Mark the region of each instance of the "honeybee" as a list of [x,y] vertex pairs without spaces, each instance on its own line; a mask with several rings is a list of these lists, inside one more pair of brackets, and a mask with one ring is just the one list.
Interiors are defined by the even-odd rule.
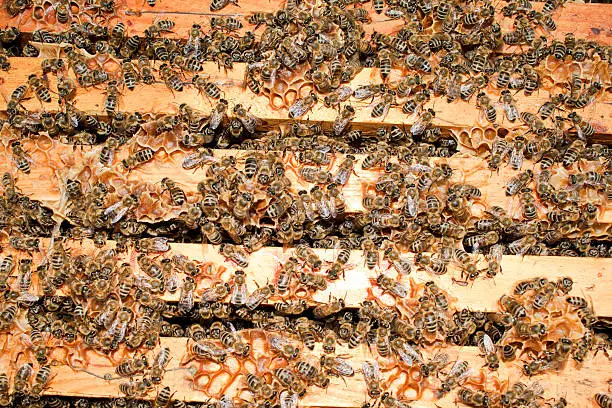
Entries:
[[393,295],[398,297],[403,298],[407,296],[409,292],[409,289],[399,282],[383,274],[379,274],[376,280],[383,290],[387,291]]
[[507,118],[510,122],[514,122],[519,116],[514,99],[511,94],[509,90],[503,90],[501,93],[501,97],[500,99],[503,105],[504,110]]
[[415,122],[410,128],[410,132],[413,136],[417,136],[423,134],[427,128],[431,123],[435,117],[435,112],[433,109],[429,108],[419,116]]
[[480,331],[476,333],[475,338],[477,344],[481,351],[485,356],[486,365],[493,371],[497,370],[499,367],[499,359],[497,355],[497,350],[490,336],[484,332]]
[[421,354],[402,337],[397,337],[391,341],[391,346],[393,351],[398,354],[401,361],[409,367],[411,367],[416,364],[424,364]]
[[146,148],[136,152],[132,155],[122,161],[122,164],[125,169],[129,171],[134,169],[140,165],[152,160],[156,152],[150,148]]
[[43,79],[39,78],[36,74],[31,74],[28,78],[28,85],[34,92],[39,101],[48,103],[51,102],[51,94],[48,88]]
[[307,97],[297,99],[289,109],[289,118],[298,118],[302,116],[312,109],[318,100],[318,98],[314,92],[311,92]]
[[169,65],[164,63],[159,67],[159,71],[162,79],[166,84],[169,89],[179,92],[183,91],[183,81],[179,77]]
[[381,96],[381,101],[375,104],[370,115],[374,118],[382,117],[383,122],[387,115],[389,110],[395,103],[395,91],[388,91]]
[[355,114],[354,108],[350,105],[345,105],[343,110],[339,113],[335,120],[332,128],[333,128],[334,135],[339,136],[345,130],[347,126],[353,118]]
[[456,387],[470,375],[472,371],[469,367],[468,362],[461,360],[457,360],[442,383],[440,388],[437,393],[439,397],[449,392]]
[[11,149],[13,161],[18,170],[22,171],[23,173],[28,174],[31,172],[31,168],[30,164],[34,162],[33,161],[28,154],[19,141],[15,140],[16,141],[11,142]]
[[362,365],[362,370],[368,391],[368,395],[372,398],[377,398],[382,394],[380,375],[379,367],[377,361],[364,361]]
[[134,194],[130,194],[104,210],[104,215],[108,217],[111,224],[114,224],[118,222],[132,209],[138,204],[138,199]]
[[300,349],[296,346],[289,340],[283,337],[275,336],[268,337],[268,341],[273,350],[280,354],[285,358],[289,360],[296,359],[300,353]]

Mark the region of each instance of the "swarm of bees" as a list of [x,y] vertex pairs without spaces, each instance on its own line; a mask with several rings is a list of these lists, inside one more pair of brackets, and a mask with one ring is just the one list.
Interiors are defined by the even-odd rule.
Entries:
[[[19,335],[30,361],[19,362],[12,377],[0,373],[0,405],[5,406],[184,408],[296,407],[307,392],[328,387],[332,378],[363,377],[368,407],[404,408],[430,390],[437,399],[453,394],[457,403],[475,407],[566,407],[565,397],[547,398],[537,376],[558,371],[611,348],[589,300],[571,293],[574,281],[568,277],[522,281],[499,299],[499,311],[485,313],[456,307],[452,298],[433,281],[418,283],[407,279],[413,270],[424,270],[433,277],[451,273],[454,284],[467,286],[476,279],[493,279],[501,272],[502,255],[612,256],[609,235],[595,234],[601,212],[612,197],[611,149],[591,141],[598,128],[579,111],[604,97],[610,87],[608,71],[612,48],[566,35],[550,42],[549,33],[557,28],[552,15],[565,1],[548,0],[538,12],[529,1],[508,1],[500,9],[504,18],[514,19],[511,31],[503,31],[494,4],[487,2],[372,1],[373,12],[405,24],[393,35],[370,30],[369,4],[332,0],[313,4],[291,0],[274,12],[257,12],[243,20],[230,15],[213,16],[206,27],[195,23],[183,39],[168,38],[176,23],[159,17],[140,35],[131,35],[124,22],[110,22],[121,6],[110,0],[88,2],[8,0],[3,3],[9,16],[34,19],[38,26],[27,41],[15,26],[0,30],[0,70],[11,72],[11,56],[39,57],[40,44],[57,46],[58,56],[41,60],[41,68],[6,96],[6,117],[0,122],[8,140],[5,149],[17,172],[3,174],[0,218],[9,253],[0,259],[0,331]],[[458,171],[444,161],[463,147],[481,147],[441,124],[434,101],[443,99],[449,104],[474,103],[484,127],[496,130],[481,152],[490,171],[513,170],[502,191],[515,205],[513,210],[490,204],[481,190],[458,177]],[[37,166],[35,141],[43,138],[93,149],[95,166],[62,173],[72,175],[60,180],[61,215],[19,191],[17,179],[29,176]],[[116,380],[124,398],[109,400],[67,399],[41,396],[53,378],[53,367],[65,364],[109,382]],[[175,94],[193,87],[211,108],[205,113],[183,102],[171,116],[124,112],[122,95],[158,82]],[[211,60],[223,71],[243,62],[245,91],[269,98],[272,108],[286,111],[288,120],[273,126],[227,96],[222,82],[207,73]],[[196,186],[186,186],[169,174],[146,192],[105,181],[147,168],[172,149],[181,150],[181,167],[205,174]],[[351,270],[351,250],[360,250],[365,268],[373,272],[368,298],[351,306],[335,293],[324,304],[312,300]],[[250,254],[272,244],[295,247],[279,263],[273,280],[250,291]],[[125,351],[112,372],[100,374],[54,357],[53,349],[68,347],[110,356]],[[212,398],[201,405],[181,401],[162,381],[173,357],[177,368],[187,370],[192,386]],[[214,244],[233,269],[193,260],[170,250],[172,240]],[[205,364],[213,362],[250,396],[249,400],[217,394],[199,380],[209,375]],[[493,388],[477,379],[507,363],[519,364],[526,379]],[[358,172],[379,172],[373,183],[364,184],[360,212],[348,211],[343,188],[355,182]],[[77,109],[78,88],[103,88],[102,118]],[[439,350],[439,344],[476,347],[483,362],[479,366]],[[572,71],[550,88],[550,65],[587,62],[599,69]],[[152,199],[173,210],[171,218],[151,223],[141,221]],[[532,111],[519,111],[515,98],[549,90],[550,98]],[[172,356],[159,337],[188,337],[184,356]],[[350,82],[365,68],[374,68],[378,79],[354,87]],[[368,345],[372,353],[365,361],[354,361],[341,352]],[[334,120],[325,125],[311,121],[323,107],[338,110]],[[361,128],[353,123],[361,107],[378,126]],[[67,240],[94,242],[91,251],[72,250]],[[602,407],[612,406],[612,397],[600,391],[592,399]],[[389,113],[405,115],[405,125],[384,125]],[[217,12],[238,1],[211,0],[210,12]],[[313,248],[334,248],[334,259],[324,261]],[[406,373],[406,383],[390,392],[396,373]],[[219,156],[213,149],[244,149],[236,156]],[[44,108],[39,112],[25,108],[30,98]],[[475,203],[485,208],[483,216],[474,216]],[[237,360],[240,371],[232,371],[230,360]]]

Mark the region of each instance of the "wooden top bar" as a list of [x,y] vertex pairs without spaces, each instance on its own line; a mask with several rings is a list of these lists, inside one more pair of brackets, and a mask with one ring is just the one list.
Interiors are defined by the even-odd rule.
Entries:
[[[141,165],[128,173],[120,167],[120,160],[130,155],[130,149],[137,150],[136,146],[124,146],[116,154],[115,163],[112,168],[101,167],[97,159],[102,146],[78,148],[52,141],[43,135],[35,144],[31,141],[24,141],[23,145],[34,160],[30,174],[17,173],[17,185],[23,193],[42,201],[56,212],[63,214],[60,204],[60,181],[69,178],[78,178],[86,185],[99,176],[121,188],[117,193],[127,192],[126,188],[146,194],[154,200],[161,198],[167,204],[153,213],[136,210],[136,216],[143,221],[168,220],[177,217],[184,208],[170,205],[169,197],[164,193],[160,181],[169,175],[187,194],[188,203],[200,200],[201,196],[196,185],[205,178],[206,167],[196,170],[183,170],[182,163],[184,156],[194,151],[184,152],[178,148],[176,141],[156,153],[155,160]],[[433,158],[432,163],[446,163],[454,170],[450,182],[471,184],[481,189],[483,197],[475,201],[471,209],[473,217],[480,217],[487,208],[496,205],[506,208],[517,218],[521,218],[521,209],[518,197],[505,196],[505,184],[518,173],[507,166],[494,173],[488,169],[486,160],[472,157]],[[347,184],[343,189],[347,212],[363,212],[364,185],[373,185],[382,173],[382,169],[362,170],[361,165],[365,155],[356,155],[355,174],[351,175]],[[598,221],[603,224],[612,224],[612,207],[604,201],[600,194],[594,194],[590,200],[601,206]],[[14,172],[10,149],[0,147],[0,172]],[[236,156],[239,169],[249,151],[227,149],[214,151],[214,157]],[[302,189],[308,190],[314,186],[300,178],[296,171],[287,171],[287,176],[292,182],[292,187],[296,192]],[[334,172],[343,160],[343,155],[338,154],[330,171]],[[583,171],[599,166],[594,162],[580,164]],[[525,160],[522,168],[538,170],[534,163]],[[545,219],[546,207],[539,208],[539,218]],[[291,162],[291,154],[286,154],[284,161]]]
[[[544,399],[564,397],[572,407],[586,407],[595,406],[592,399],[595,392],[606,391],[609,378],[609,363],[602,352],[594,358],[589,358],[579,370],[571,360],[562,371],[528,379],[521,374],[519,361],[506,365],[502,364],[496,373],[490,373],[486,368],[482,368],[482,378],[479,374],[484,361],[476,347],[448,347],[441,350],[449,355],[451,363],[458,358],[467,361],[474,371],[468,382],[475,381],[480,384],[484,379],[487,389],[492,390],[504,384],[504,388],[517,381],[529,383],[539,381],[545,389]],[[239,395],[240,389],[245,387],[244,378],[240,373],[240,363],[233,357],[229,357],[224,367],[226,375],[216,371],[219,366],[215,364],[201,364],[210,368],[207,374],[210,378],[208,384],[204,377],[199,378],[200,389],[195,389],[191,374],[186,368],[193,367],[197,368],[199,363],[195,360],[181,367],[180,362],[187,349],[187,338],[161,338],[161,346],[169,347],[173,356],[161,385],[170,387],[176,399],[192,402],[205,402],[211,398],[218,398],[223,394],[230,396]],[[57,365],[52,368],[53,377],[44,395],[104,398],[120,397],[119,384],[127,380],[106,381],[80,370],[75,370],[66,365]],[[313,387],[300,402],[301,407],[322,407],[359,408],[367,398],[363,376],[359,371],[354,376],[346,378],[345,382],[340,379],[331,377],[330,386],[325,390]],[[408,401],[416,396],[416,382],[388,381],[391,377],[398,374],[400,369],[381,360],[383,388],[395,394],[402,388]],[[455,408],[456,390],[436,401],[431,389],[424,389],[420,400],[410,404],[414,407],[431,408]],[[338,353],[346,358],[356,371],[361,368],[362,361],[377,359],[376,351],[370,352],[365,346],[350,350],[340,345]],[[105,357],[89,351],[87,358],[89,363],[88,371],[100,376],[110,373],[114,376],[114,365]],[[244,333],[254,341],[249,366],[255,366],[254,361],[267,358],[262,352],[265,339],[260,331]],[[21,364],[27,362],[23,353],[15,363],[7,362],[6,353],[0,364],[0,369],[11,376]],[[72,365],[81,364],[79,356],[74,354]],[[316,359],[321,354],[320,343],[313,353]],[[154,399],[157,391],[153,390],[144,398]],[[432,378],[434,391],[440,381]],[[435,350],[427,350],[425,356],[432,356]],[[248,392],[242,392],[243,397],[248,398]],[[65,360],[63,354],[59,353],[60,359]],[[118,352],[114,359],[121,358]],[[274,367],[273,363],[264,366]],[[312,354],[303,352],[305,356]]]
[[[215,102],[199,95],[197,90],[191,86],[186,86],[183,92],[172,92],[162,82],[151,85],[137,85],[133,92],[124,87],[118,103],[118,110],[126,112],[148,112],[156,114],[176,114],[179,105],[184,102],[206,114],[211,112]],[[250,113],[270,124],[276,124],[287,120],[287,109],[274,109],[266,96],[255,96],[252,92],[243,89],[245,64],[236,64],[233,70],[219,70],[216,63],[205,63],[204,73],[211,76],[211,81],[218,83],[226,99],[234,104],[241,104],[250,108]],[[445,98],[434,97],[423,108],[434,108],[436,115],[432,125],[451,129],[480,127],[487,128],[491,126],[476,106],[474,100],[466,102],[459,100],[449,104]],[[349,103],[355,107],[356,114],[352,122],[353,128],[376,127],[382,124],[408,126],[416,121],[417,115],[405,115],[400,109],[403,102],[390,109],[386,118],[371,118],[372,107],[369,102],[362,102],[351,98]],[[33,73],[41,73],[41,59],[31,58],[11,58],[11,72],[0,84],[0,91],[7,99],[15,88],[27,82],[28,76]],[[606,91],[597,102],[589,105],[581,111],[580,115],[590,122],[597,133],[604,134],[612,133],[612,96]],[[75,99],[77,108],[89,113],[104,116],[105,87],[84,89],[79,86]],[[515,96],[518,112],[527,111],[534,112],[549,99],[549,92],[544,89],[527,97],[520,93]],[[335,121],[339,111],[333,108],[326,108],[321,100],[311,111],[300,119],[325,123],[328,126]],[[382,82],[377,68],[362,70],[350,84],[353,90],[362,85]],[[23,105],[30,110],[48,110],[52,111],[57,109],[57,95],[52,94],[52,102],[43,104],[36,98],[24,101]],[[505,119],[502,107],[498,107],[497,122],[501,127],[509,129],[527,129],[522,121],[509,122]],[[311,88],[305,87],[297,91],[303,98]],[[6,110],[6,100],[0,98],[0,110]],[[402,73],[394,69],[393,78],[398,79]],[[51,79],[50,89],[55,90],[54,78]],[[592,66],[593,70],[599,69]]]
[[[517,282],[542,276],[554,282],[562,277],[570,276],[575,284],[572,294],[579,296],[586,295],[595,300],[594,311],[599,317],[612,317],[612,298],[606,295],[612,291],[612,281],[604,278],[609,264],[609,258],[584,258],[541,256],[517,256],[507,255],[502,258],[502,272],[493,279],[479,278],[467,285],[461,285],[454,282],[462,280],[460,269],[451,262],[446,275],[433,275],[413,266],[410,275],[401,277],[400,282],[417,291],[417,286],[431,280],[455,299],[454,307],[458,309],[466,308],[476,311],[494,312],[499,310],[498,301],[503,294],[512,293]],[[365,265],[362,251],[351,251],[351,256],[345,270],[345,277],[333,282],[329,282],[327,290],[315,292],[312,299],[315,303],[328,301],[330,295],[344,298],[347,307],[358,307],[361,302],[370,296],[369,292],[378,274],[383,273],[394,276],[398,273],[384,259],[376,269],[370,271]],[[212,273],[204,272],[197,280],[196,301],[202,292],[215,279],[229,280],[237,266],[220,254],[218,246],[199,244],[171,243],[171,252],[163,254],[166,258],[174,254],[181,254],[200,263],[202,269],[207,271],[210,266]],[[293,254],[293,248],[265,247],[249,256],[249,267],[244,268],[247,277],[246,281],[249,292],[268,283],[274,283],[280,266]],[[68,241],[67,247],[72,249],[73,254],[93,254],[98,251],[90,240]],[[337,256],[337,249],[313,249],[323,262],[322,273],[330,266]],[[138,270],[133,253],[121,256],[121,262],[130,262],[134,270]],[[167,292],[161,296],[165,301],[178,302],[179,293],[172,294]],[[5,246],[2,256],[12,253],[18,259],[26,255]],[[32,253],[34,265],[42,263],[42,254]],[[475,257],[479,267],[487,267],[482,257]],[[381,296],[382,301],[394,304],[390,296]],[[48,238],[41,241],[44,253],[48,245]],[[33,288],[39,288],[36,275],[33,279]],[[280,297],[274,296],[270,302],[282,301]],[[413,260],[414,254],[404,254],[407,259]],[[115,244],[109,240],[109,248]]]
[[[114,24],[120,20],[124,22],[130,35],[142,35],[144,31],[158,17],[175,21],[174,33],[169,33],[169,37],[180,38],[187,38],[188,31],[194,23],[209,27],[211,16],[228,15],[242,17],[247,17],[255,12],[274,12],[278,10],[280,1],[239,0],[239,6],[230,4],[221,11],[214,13],[209,12],[210,0],[186,1],[157,1],[156,7],[150,8],[145,1],[137,0],[126,0],[123,7],[119,10],[116,17],[110,19],[110,24]],[[581,4],[568,2],[553,15],[558,28],[550,34],[553,39],[563,39],[565,33],[572,32],[578,38],[597,41],[603,44],[612,45],[612,32],[608,23],[612,18],[612,11],[604,4]],[[370,4],[365,7],[369,11],[373,22],[365,25],[366,31],[370,33],[374,31],[387,34],[392,34],[398,31],[404,24],[402,20],[390,20],[383,14],[379,15],[373,12]],[[19,20],[19,17],[10,18],[3,7],[0,11],[0,22],[2,26],[19,25],[21,32],[30,32],[37,28],[36,22],[27,16]],[[513,21],[498,14],[496,19],[501,20],[503,30],[511,30]],[[255,26],[246,23],[242,31],[254,30]],[[541,9],[542,5],[535,2],[534,9]],[[498,11],[504,5],[497,5]],[[503,47],[509,51],[512,47]]]

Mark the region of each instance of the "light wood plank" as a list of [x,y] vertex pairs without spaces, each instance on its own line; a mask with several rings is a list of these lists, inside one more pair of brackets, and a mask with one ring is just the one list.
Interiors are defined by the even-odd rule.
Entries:
[[[174,114],[180,104],[186,103],[206,114],[214,107],[214,102],[199,95],[196,89],[191,86],[186,86],[183,92],[172,92],[162,82],[151,85],[137,85],[133,92],[125,88],[119,100],[118,109],[122,111],[161,114]],[[270,104],[268,98],[262,95],[258,96],[243,88],[245,64],[235,64],[234,70],[220,71],[215,63],[205,63],[205,72],[211,76],[211,80],[220,83],[226,99],[232,102],[232,106],[239,103],[251,108],[249,112],[269,124],[276,124],[287,120],[287,109],[274,109]],[[424,108],[434,108],[436,115],[433,125],[451,129],[479,127],[494,129],[481,114],[474,102],[456,101],[449,104],[445,98],[436,97],[427,103]],[[417,116],[404,114],[401,110],[401,104],[390,109],[386,118],[372,118],[369,103],[351,99],[350,103],[355,107],[356,114],[352,122],[353,128],[376,127],[382,124],[408,126],[415,122]],[[7,100],[13,89],[25,83],[30,73],[40,73],[40,59],[32,58],[11,58],[12,69],[10,73],[0,85],[0,93],[4,94]],[[591,123],[597,133],[607,134],[612,133],[610,118],[612,118],[612,95],[604,93],[597,102],[587,106],[580,114]],[[79,87],[77,91],[76,107],[86,112],[104,116],[105,87],[84,89]],[[515,95],[519,112],[526,111],[533,112],[549,99],[549,91],[543,90],[528,96]],[[326,107],[319,101],[312,111],[300,119],[321,122],[327,126],[331,126],[338,114],[336,109]],[[382,82],[377,68],[362,70],[350,84],[354,90],[361,85]],[[36,111],[41,109],[53,111],[57,109],[57,95],[52,95],[52,102],[43,104],[35,98],[25,101],[24,105],[27,109]],[[498,107],[498,123],[501,127],[509,129],[526,129],[522,121],[518,120],[513,123],[505,120],[503,110]],[[6,100],[0,100],[0,110],[6,110]],[[394,69],[393,78],[398,79],[402,72]],[[51,78],[51,90],[55,89],[54,78]],[[593,71],[600,69],[592,66]],[[560,92],[552,88],[551,92]]]
[[[175,2],[158,0],[154,8],[149,7],[143,0],[127,0],[119,9],[116,17],[110,19],[110,24],[114,24],[120,20],[124,22],[129,31],[130,35],[142,35],[147,27],[159,16],[176,22],[175,31],[168,36],[176,38],[186,38],[188,30],[195,23],[208,27],[212,15],[229,15],[241,17],[247,17],[256,11],[275,12],[283,2],[275,1],[239,0],[239,7],[231,4],[219,12],[213,13],[209,12],[210,0],[200,0],[193,2]],[[562,8],[553,14],[558,28],[549,34],[556,39],[563,39],[566,32],[573,32],[577,38],[583,38],[600,42],[607,45],[612,45],[612,38],[609,22],[612,18],[611,9],[604,4],[589,4],[567,3]],[[370,11],[373,23],[365,25],[366,32],[370,33],[376,31],[381,33],[392,34],[398,31],[404,24],[402,20],[389,21],[384,14],[380,15],[373,12],[371,5],[367,4],[365,8]],[[36,22],[31,19],[28,14],[22,18],[10,18],[4,8],[0,12],[0,22],[2,26],[9,25],[19,25],[22,32],[30,32],[37,28]],[[504,4],[497,5],[498,13],[496,17],[501,22],[503,30],[512,30],[513,19],[503,17],[499,11]],[[242,31],[253,30],[254,26],[246,24]],[[534,8],[539,10],[543,5],[535,3]]]
[[[99,165],[98,156],[102,146],[77,148],[55,142],[43,136],[36,141],[24,141],[23,145],[35,161],[30,174],[18,173],[17,184],[23,193],[40,200],[55,211],[63,214],[60,188],[67,178],[79,178],[85,185],[100,177],[106,181],[112,180],[119,194],[134,188],[140,193],[145,193],[153,200],[162,199],[164,204],[153,212],[136,209],[136,216],[144,221],[176,218],[184,208],[170,205],[170,199],[163,191],[160,181],[169,175],[178,183],[185,192],[190,203],[202,199],[196,185],[204,179],[207,166],[197,170],[184,170],[181,165],[185,155],[193,152],[179,150],[176,139],[169,143],[164,138],[164,148],[157,153],[153,161],[146,163],[127,173],[121,167],[121,160],[140,147],[126,145],[117,152],[114,164],[110,169]],[[447,163],[454,171],[449,183],[461,182],[473,185],[481,189],[483,197],[474,201],[471,211],[474,217],[481,217],[486,209],[496,205],[505,208],[518,219],[522,218],[519,198],[505,196],[505,184],[518,173],[507,166],[494,173],[488,169],[486,160],[472,157],[432,158],[433,163]],[[347,184],[343,189],[347,212],[364,212],[362,200],[364,195],[364,185],[374,185],[382,169],[362,170],[361,165],[365,155],[356,155],[355,174],[351,175]],[[612,207],[604,201],[602,194],[592,193],[589,201],[601,205],[598,221],[606,225],[612,223]],[[313,186],[297,176],[296,170],[286,172],[295,193],[301,189],[309,190]],[[0,171],[15,172],[9,148],[0,146],[0,157],[5,158],[0,163]],[[247,151],[228,150],[214,150],[215,158],[230,155],[237,157],[240,169]],[[159,149],[159,141],[151,143],[142,137],[139,145]],[[581,170],[594,169],[598,171],[599,163],[581,163]],[[343,160],[343,155],[336,155],[331,169],[333,173]],[[522,169],[535,169],[540,167],[526,160]],[[543,206],[539,210],[539,218],[543,220],[548,209]],[[295,160],[289,152],[283,160],[294,164]],[[578,169],[570,169],[573,174]],[[566,175],[558,180],[566,180]]]
[[[607,383],[611,375],[610,366],[602,352],[593,359],[589,358],[579,370],[571,361],[562,371],[532,378],[545,386],[544,398],[565,397],[570,406],[588,407],[595,392],[607,389]],[[230,397],[238,395],[239,389],[244,387],[244,380],[240,373],[240,364],[231,356],[223,368],[237,377],[225,378],[221,376],[211,380],[210,387],[203,390],[194,389],[190,374],[180,362],[185,353],[187,342],[185,338],[161,338],[161,346],[169,347],[173,357],[161,385],[169,386],[178,400],[205,402],[211,397],[220,397],[223,392]],[[106,381],[79,370],[74,370],[65,365],[53,366],[53,378],[44,394],[81,397],[121,397],[118,387],[121,380]],[[327,390],[311,389],[299,403],[304,407],[330,407],[359,408],[367,398],[363,377],[358,371],[355,376],[347,378],[345,382],[333,377]],[[515,362],[507,365],[502,364],[497,373],[491,373],[482,369],[487,390],[493,390],[503,384],[513,383],[517,381],[531,382],[521,375],[519,363]],[[479,385],[484,378],[478,375],[484,361],[475,347],[449,347],[442,350],[450,355],[452,361],[457,358],[467,361],[474,371],[470,380]],[[432,391],[426,389],[419,400],[413,403],[412,407],[447,408],[455,407],[456,392],[452,392],[439,400],[434,399]],[[114,372],[114,365],[107,358],[90,352],[88,356],[89,364],[88,370],[99,376]],[[357,370],[363,361],[377,358],[376,352],[370,352],[364,347],[351,350],[341,347],[338,352],[346,355],[351,365]],[[270,356],[265,354],[263,345],[265,341],[261,333],[252,331],[243,334],[253,340],[253,361],[269,361]],[[382,369],[389,368],[383,375],[383,389],[396,393],[403,381],[397,381],[389,385],[389,378],[399,373],[401,368],[392,368],[395,364],[379,359]],[[0,363],[1,370],[12,375],[18,366],[26,361],[23,353],[15,363],[6,358],[10,353],[5,353]],[[203,363],[213,379],[219,366]],[[412,389],[405,389],[407,399],[414,399],[416,395],[412,381]],[[154,389],[145,397],[152,400],[156,393]],[[72,364],[77,367],[79,358],[75,355]],[[185,366],[197,367],[198,363],[194,361]],[[315,358],[320,352],[320,343],[315,350]],[[432,379],[434,388],[439,386],[438,380]],[[117,353],[113,358],[117,361],[122,353]],[[241,395],[248,399],[248,393],[243,391]],[[266,367],[276,367],[274,362]],[[253,368],[252,361],[246,365]],[[432,349],[426,355],[434,354]]]
[[[527,256],[523,257],[508,255],[502,258],[502,272],[493,279],[479,278],[465,287],[453,282],[461,279],[461,270],[451,262],[447,274],[441,276],[430,274],[413,266],[411,275],[400,277],[400,281],[416,294],[426,281],[432,280],[453,298],[457,309],[467,308],[471,310],[493,312],[499,310],[498,301],[503,294],[511,293],[518,281],[539,277],[544,277],[555,281],[568,275],[574,282],[573,294],[579,296],[586,295],[593,299],[595,313],[601,317],[612,317],[612,298],[606,295],[612,291],[612,280],[604,278],[610,262],[607,258],[583,258],[540,256]],[[389,295],[382,295],[374,280],[380,272],[395,277],[397,271],[385,261],[372,271],[365,266],[362,251],[352,251],[343,278],[329,283],[327,290],[314,293],[312,297],[313,305],[329,301],[329,295],[344,298],[347,307],[358,307],[363,300],[369,298],[371,291],[383,301],[391,305],[395,303]],[[229,280],[237,266],[219,253],[218,245],[171,243],[171,252],[163,255],[167,258],[174,254],[180,254],[196,261],[204,272],[197,278],[196,301],[205,289],[218,279]],[[291,248],[266,247],[250,255],[248,268],[244,268],[247,276],[247,285],[249,292],[269,283],[275,283],[280,266],[294,253]],[[94,254],[99,251],[89,239],[81,242],[67,241],[73,255],[82,253]],[[313,249],[324,263],[322,272],[326,271],[336,258],[338,251],[331,249]],[[134,271],[138,271],[135,252],[120,257],[119,262],[130,262]],[[15,251],[5,244],[2,256],[13,253],[17,260],[27,255],[22,252]],[[164,293],[162,299],[176,303],[180,297],[178,292],[174,294]],[[36,266],[42,262],[42,254],[33,252],[33,261]],[[36,275],[33,280],[34,293],[41,293]],[[486,267],[486,262],[480,257],[474,257],[480,267]],[[271,297],[270,304],[283,300],[282,296]],[[41,240],[44,254],[48,245],[48,239]],[[405,254],[406,259],[413,261],[414,254]],[[115,244],[109,240],[109,247]]]

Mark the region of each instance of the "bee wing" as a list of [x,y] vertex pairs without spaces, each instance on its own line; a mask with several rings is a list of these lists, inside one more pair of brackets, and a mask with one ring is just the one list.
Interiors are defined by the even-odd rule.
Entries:
[[338,374],[339,374],[343,376],[352,376],[354,375],[354,371],[352,367],[348,362],[343,359],[339,357],[335,357],[334,360],[334,368]]
[[441,366],[445,366],[448,362],[448,355],[445,353],[437,353],[432,359],[431,361],[434,363],[438,364]]
[[188,170],[194,168],[203,163],[207,159],[200,153],[195,152],[184,157],[182,165],[183,168]]
[[111,224],[114,224],[121,220],[128,210],[128,207],[123,206],[117,211],[116,211],[115,215],[111,220]]
[[422,118],[419,117],[415,122],[410,128],[410,133],[413,135],[419,135],[423,133],[425,129],[426,126],[423,121]]
[[343,118],[339,115],[334,122],[333,126],[334,134],[338,137],[346,127],[349,122],[350,122],[351,118]]
[[409,216],[412,217],[416,217],[416,216],[418,212],[418,200],[413,197],[409,195],[409,196],[406,197],[406,210]]
[[483,337],[483,344],[484,350],[488,353],[494,353],[496,352],[496,348],[491,338],[488,334],[485,333]]
[[489,251],[489,255],[493,261],[494,260],[500,262],[502,258],[503,252],[504,250],[502,245],[501,244],[492,245]]
[[28,292],[24,292],[16,299],[18,303],[19,302],[33,303],[38,301],[39,299],[40,298],[36,295]]
[[456,380],[458,384],[467,379],[473,372],[474,371],[470,368],[468,368],[462,373],[459,376],[458,375]]
[[165,252],[170,250],[167,237],[155,237],[153,238],[149,238],[151,243],[151,247],[152,251],[159,252]]
[[512,166],[516,168],[520,168],[522,166],[523,158],[523,150],[521,147],[520,149],[515,146],[512,149],[510,157],[510,162]]
[[116,211],[122,204],[121,200],[112,205],[107,208],[104,213],[106,215],[110,214],[112,212]]
[[343,102],[344,101],[348,99],[353,93],[352,88],[351,90],[350,86],[345,85],[337,89],[336,91],[339,101]]
[[214,109],[211,114],[210,118],[209,119],[209,127],[214,130],[216,130],[220,124],[223,118],[224,114],[224,112],[217,109]]
[[396,349],[396,351],[400,358],[408,367],[412,367],[414,363],[414,361],[410,354],[409,354],[405,351],[401,349]]
[[279,337],[275,336],[271,336],[269,340],[269,343],[272,347],[273,348],[280,351],[281,350],[282,350],[285,343],[285,341]]
[[517,108],[513,105],[508,103],[504,103],[503,107],[505,111],[507,119],[512,122],[516,120],[517,117],[518,119],[518,113]]
[[452,376],[456,375],[464,364],[466,364],[467,363],[461,360],[457,360],[453,366],[448,374],[449,377]]
[[379,377],[379,368],[377,360],[372,362],[368,361],[364,361],[362,365],[362,370],[366,381],[378,381]]
[[533,392],[536,396],[540,396],[544,394],[544,388],[540,383],[536,381],[529,386],[528,390],[525,391],[525,393],[528,393],[529,391]]

